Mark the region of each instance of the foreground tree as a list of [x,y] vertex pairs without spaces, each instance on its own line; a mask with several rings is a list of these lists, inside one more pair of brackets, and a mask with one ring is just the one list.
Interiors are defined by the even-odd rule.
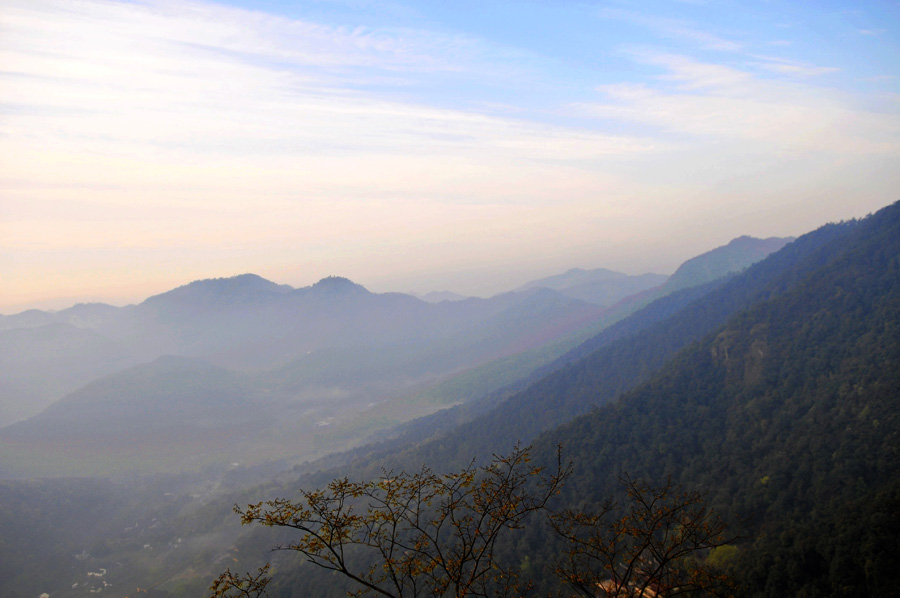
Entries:
[[[293,528],[300,532],[298,540],[276,549],[299,551],[310,562],[325,569],[339,572],[361,585],[356,594],[371,592],[391,598],[453,596],[458,597],[519,596],[527,591],[528,583],[520,583],[516,568],[501,565],[494,550],[502,534],[521,527],[527,515],[544,510],[571,470],[559,458],[552,474],[530,465],[527,450],[516,447],[509,456],[496,456],[487,467],[470,466],[456,473],[439,475],[426,468],[415,474],[385,472],[381,480],[355,483],[345,478],[334,480],[323,490],[304,491],[301,502],[283,499],[248,505],[246,509],[235,508],[244,524],[257,522],[263,525]],[[227,571],[211,587],[214,596],[252,596],[262,577],[236,578]]]
[[[235,508],[243,523],[296,529],[300,537],[275,549],[299,552],[310,562],[326,570],[337,572],[358,583],[357,596],[369,592],[391,598],[426,597],[519,597],[527,593],[532,583],[518,578],[519,567],[503,564],[496,551],[499,538],[523,526],[530,514],[549,513],[548,504],[571,472],[571,466],[563,464],[558,450],[555,468],[551,473],[530,465],[527,449],[516,447],[509,456],[496,456],[487,467],[470,466],[455,473],[438,475],[427,469],[415,474],[385,472],[378,481],[352,482],[345,478],[331,481],[324,490],[304,491],[300,501],[280,499]],[[715,573],[700,560],[710,549],[723,544],[724,524],[706,509],[702,495],[677,491],[670,482],[658,489],[625,477],[629,503],[622,517],[614,504],[606,504],[596,515],[570,510],[551,515],[551,525],[569,546],[555,570],[560,579],[588,598],[604,594],[616,597],[672,596],[698,592],[722,595],[728,579]],[[226,571],[210,586],[213,598],[257,598],[264,595],[269,579],[266,568],[240,577]]]
[[680,491],[670,480],[662,487],[652,487],[644,482],[623,476],[621,480],[629,500],[624,510],[609,501],[596,513],[566,510],[551,517],[551,523],[557,533],[567,541],[567,550],[556,566],[556,575],[587,598],[602,596],[613,598],[668,597],[692,594],[723,596],[730,594],[732,589],[728,576],[717,570],[707,559],[710,551],[735,540],[725,538],[725,523],[705,505],[705,497],[702,493]]

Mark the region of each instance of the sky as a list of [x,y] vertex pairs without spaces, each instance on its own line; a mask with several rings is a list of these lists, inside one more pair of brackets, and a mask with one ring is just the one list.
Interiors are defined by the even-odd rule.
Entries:
[[745,234],[760,237],[800,235],[825,223],[863,216],[900,199],[900,1],[811,2],[703,0],[576,2],[561,0],[474,1],[284,0],[0,0],[0,313],[65,308],[77,302],[132,303],[194,280],[253,272],[279,283],[305,287],[328,275],[346,276],[376,292],[449,290],[484,297],[573,267],[670,274],[682,261]]

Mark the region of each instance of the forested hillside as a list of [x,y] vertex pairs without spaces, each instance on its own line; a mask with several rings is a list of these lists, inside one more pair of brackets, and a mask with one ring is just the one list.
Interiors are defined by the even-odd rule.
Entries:
[[[109,519],[94,511],[82,522],[77,504],[13,513],[33,495],[42,496],[69,483],[7,484],[7,519],[19,535],[45,511],[60,521],[37,526],[58,531],[59,547],[40,542],[31,549],[35,564],[0,587],[20,595],[52,589],[61,597],[85,595],[87,571],[109,570],[104,581],[153,590],[166,597],[198,595],[226,565],[248,571],[274,557],[273,596],[340,596],[353,587],[289,554],[271,554],[268,549],[292,536],[265,528],[239,530],[229,506],[276,497],[291,497],[341,475],[376,480],[384,469],[419,471],[423,465],[447,471],[509,452],[518,441],[532,442],[535,462],[547,462],[560,443],[575,472],[552,507],[596,505],[621,496],[620,474],[625,473],[659,484],[670,478],[686,489],[703,491],[739,537],[725,564],[732,567],[743,595],[826,594],[879,591],[891,583],[896,554],[898,429],[891,399],[897,396],[898,239],[900,207],[894,206],[864,220],[828,225],[802,237],[745,271],[665,296],[533,372],[530,377],[489,396],[412,423],[394,439],[280,473],[278,466],[213,468],[197,473],[209,479],[198,486],[194,477],[151,479],[156,497],[118,485],[110,492],[98,484],[72,482],[85,503],[93,492],[114,495]],[[247,389],[251,374],[237,374],[194,359],[168,357],[103,379],[59,404],[32,423],[49,424],[42,445],[66,460],[79,456],[60,448],[73,423],[95,428],[94,443],[108,442],[109,426],[120,425],[129,439],[152,433],[159,448],[167,448],[165,415],[151,405],[179,414],[179,424],[218,437],[214,452],[228,461],[247,450],[241,435],[276,419],[284,434],[300,428],[271,410],[274,398]],[[498,556],[535,579],[541,592],[558,590],[548,569],[562,549],[544,523],[532,519],[520,535],[498,544]],[[490,319],[500,331],[559,301],[538,292]],[[287,363],[273,379],[284,390],[312,377],[300,365]],[[127,389],[142,379],[159,395],[150,404]],[[33,570],[62,559],[68,562],[39,585]],[[119,457],[135,458],[148,444],[119,447]],[[279,296],[290,291],[266,285],[265,292]],[[373,353],[370,372],[377,375],[380,356]],[[298,433],[283,446],[313,437]],[[29,426],[8,427],[8,435]]]
[[652,381],[614,403],[542,437],[539,450],[548,455],[556,441],[564,443],[577,471],[564,493],[568,501],[596,500],[616,493],[616,475],[623,472],[656,480],[671,476],[683,485],[710,491],[710,501],[725,514],[741,537],[735,571],[746,595],[895,595],[900,567],[900,408],[900,205],[894,205],[851,227],[850,233],[812,254],[816,269],[799,277],[789,290],[748,309],[680,355]]
[[[738,537],[730,564],[742,596],[894,595],[897,587],[900,549],[900,413],[900,205],[893,205],[862,221],[827,226],[804,237],[644,334],[648,345],[663,345],[663,330],[697,330],[700,322],[722,319],[697,336],[644,383],[619,398],[540,436],[533,447],[537,461],[549,463],[559,443],[576,468],[557,506],[598,504],[621,493],[619,478],[623,473],[660,483],[670,478],[684,487],[708,492],[708,502],[723,514]],[[491,441],[501,444],[519,429],[527,436],[536,418],[554,418],[550,405],[604,400],[592,374],[614,355],[601,350],[553,375],[522,394],[536,401],[494,420],[486,418],[385,462],[414,469],[414,460],[446,467],[469,449],[470,458],[492,444],[482,440],[481,421],[507,422]],[[553,587],[547,572],[534,571],[535,563],[552,563],[558,549],[546,525],[531,525],[516,542],[505,547],[507,559],[528,557],[527,562],[545,590]],[[304,565],[302,574],[283,573],[275,595],[291,596],[317,587],[317,570]],[[326,473],[300,481],[300,485],[321,483]],[[631,353],[621,350],[617,367],[625,367]],[[359,463],[356,475],[372,475],[369,465]],[[248,546],[259,546],[265,536],[260,529]],[[722,314],[724,303],[735,307],[730,318]],[[543,410],[537,396],[548,402]]]
[[[413,434],[365,457],[356,467],[358,472],[374,475],[386,461],[393,467],[418,468],[422,463],[465,464],[474,457],[483,458],[506,450],[516,442],[528,442],[539,434],[587,412],[648,380],[655,371],[682,349],[723,324],[728,318],[760,301],[785,292],[815,269],[841,246],[839,240],[856,228],[856,223],[831,224],[804,236],[739,274],[676,292],[660,299],[588,340],[551,364],[539,370],[528,387],[494,402],[489,410],[423,444],[410,448],[401,441],[424,437],[436,427],[433,422],[413,427]],[[471,412],[480,408],[478,403],[460,407]],[[438,413],[432,420],[447,417]]]
[[848,2],[564,0],[0,0],[0,204],[0,598],[900,598],[900,0]]

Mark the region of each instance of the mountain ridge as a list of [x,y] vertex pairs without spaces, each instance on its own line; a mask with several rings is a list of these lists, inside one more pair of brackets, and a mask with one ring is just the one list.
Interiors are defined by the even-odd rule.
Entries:
[[[257,529],[239,538],[230,505],[295,495],[298,488],[316,488],[334,477],[374,478],[385,468],[418,471],[424,463],[440,471],[489,457],[484,451],[508,452],[515,440],[533,441],[532,456],[536,465],[551,459],[558,441],[577,465],[576,475],[560,498],[578,504],[616,497],[616,475],[624,470],[657,479],[669,472],[690,489],[711,489],[710,503],[734,521],[743,537],[734,547],[749,595],[841,595],[842,582],[848,595],[885,595],[885,588],[897,588],[888,575],[900,552],[890,514],[900,512],[900,483],[890,487],[900,453],[896,403],[900,350],[900,206],[869,219],[827,225],[802,237],[742,272],[673,293],[580,344],[523,387],[471,407],[482,411],[462,425],[368,447],[333,470],[322,460],[266,480],[263,487],[244,488],[170,514],[156,532],[121,533],[138,518],[108,525],[85,558],[93,565],[143,555],[128,579],[141,579],[140,586],[172,589],[171,579],[190,579],[196,595],[210,584],[197,567],[216,575],[227,550],[229,566],[249,571],[271,557],[270,529]],[[521,298],[514,294],[491,303],[475,299],[464,305],[497,325],[484,331],[487,339],[516,322],[526,322],[544,307],[563,300],[561,295],[537,290]],[[536,566],[560,553],[539,526],[527,526],[516,545],[501,545],[501,556]],[[315,571],[280,561],[274,588],[313,595],[342,591]],[[284,453],[288,442],[306,434],[331,435],[332,422],[306,418],[309,431],[291,422],[273,438]],[[740,447],[760,450],[806,425],[807,432],[761,461],[754,457],[744,473]],[[224,480],[259,479],[265,468],[246,468],[219,464],[214,488]],[[812,505],[801,500],[808,488],[836,498]],[[764,528],[751,527],[777,513],[789,513],[797,520],[774,519]],[[798,392],[758,394],[772,383]],[[879,237],[869,225],[892,218]],[[215,549],[200,548],[201,538],[216,537]],[[877,488],[870,483],[881,471],[889,484]],[[234,436],[228,440],[246,451],[245,438]],[[809,454],[820,460],[791,461],[793,455]],[[778,401],[788,406],[787,420],[779,416]],[[139,549],[153,537],[153,555]],[[375,355],[392,361],[385,344]],[[798,355],[806,360],[799,372],[792,369]],[[807,404],[801,394],[828,399]],[[852,336],[856,341],[842,345],[831,341]],[[782,334],[773,333],[782,321],[790,324]],[[29,504],[24,490],[19,496],[14,504]],[[867,372],[851,382],[841,376]],[[868,404],[858,398],[875,389]],[[195,557],[188,571],[183,555]],[[377,360],[370,369],[385,373]],[[44,434],[41,441],[53,443],[53,435]],[[257,424],[244,415],[247,429]],[[871,236],[865,250],[858,241]],[[33,527],[23,521],[16,530]]]
[[898,530],[900,497],[900,412],[896,400],[900,391],[900,209],[898,202],[862,220],[838,226],[849,230],[807,257],[810,269],[796,273],[788,289],[760,300],[680,353],[651,380],[621,398],[542,436],[535,446],[538,463],[551,460],[557,442],[563,441],[578,467],[566,494],[569,500],[616,495],[616,475],[622,472],[654,481],[668,478],[709,493],[709,500],[726,514],[740,537],[734,571],[746,595],[891,595],[900,579],[900,543],[890,529]]
[[[459,427],[456,434],[447,432],[412,451],[421,453],[424,462],[466,464],[474,454],[489,455],[504,451],[517,441],[528,442],[540,433],[613,399],[621,393],[646,380],[678,352],[756,301],[788,289],[800,272],[816,267],[816,252],[849,232],[853,224],[843,225],[827,225],[800,238],[739,274],[713,281],[704,286],[686,288],[657,300],[628,318],[609,327],[541,370],[546,376],[533,381],[529,387],[505,399],[491,411]],[[402,462],[395,466],[417,468],[421,464]]]
[[[576,470],[560,497],[564,505],[588,505],[621,498],[618,478],[624,473],[659,484],[670,478],[687,488],[710,492],[708,500],[732,521],[738,535],[733,565],[744,595],[891,595],[900,573],[900,540],[884,529],[900,529],[900,410],[896,404],[900,383],[900,202],[862,220],[827,225],[802,237],[689,305],[690,318],[681,310],[667,317],[692,330],[714,305],[720,311],[691,342],[683,342],[648,376],[591,410],[533,438],[532,456],[535,464],[552,466],[560,442]],[[307,474],[274,490],[291,496],[299,487],[317,487],[332,477],[375,478],[382,469],[416,471],[425,463],[440,472],[509,451],[516,440],[530,441],[524,426],[509,434],[499,424],[515,424],[517,415],[545,420],[560,409],[560,397],[573,395],[583,402],[596,393],[595,384],[617,369],[594,372],[618,353],[626,364],[636,359],[628,350],[605,353],[602,347],[529,387],[524,396],[541,387],[551,390],[506,410],[512,400],[451,432],[400,450],[394,445],[337,469]],[[560,552],[545,526],[527,526],[518,542],[498,548],[498,554],[519,562],[525,549],[532,562],[551,562]],[[296,590],[312,592],[321,580],[308,568],[280,578]],[[663,320],[648,327],[647,346],[667,327]],[[241,545],[243,550],[262,546],[259,535]],[[545,583],[539,591],[557,589]]]

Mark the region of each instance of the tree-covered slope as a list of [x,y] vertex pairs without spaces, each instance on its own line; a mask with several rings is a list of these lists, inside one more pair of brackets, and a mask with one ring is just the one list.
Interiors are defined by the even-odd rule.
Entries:
[[[888,595],[898,563],[898,427],[896,414],[898,357],[898,257],[900,253],[900,207],[894,206],[865,220],[826,226],[795,241],[748,270],[707,287],[684,290],[656,303],[591,340],[556,364],[557,370],[457,428],[411,447],[389,442],[343,471],[332,470],[301,477],[285,474],[263,488],[251,489],[192,512],[187,534],[216,537],[228,505],[296,494],[297,487],[313,488],[348,471],[357,480],[378,476],[382,466],[415,471],[425,464],[441,470],[509,451],[515,441],[538,438],[533,454],[537,461],[548,457],[560,441],[576,470],[557,506],[590,504],[618,495],[617,475],[624,471],[659,482],[669,475],[689,488],[711,490],[710,499],[739,533],[737,570],[746,595]],[[216,554],[191,553],[189,566],[183,548],[159,546],[155,559],[172,559],[171,574],[200,588],[227,565],[246,570],[271,557],[267,549],[280,540],[267,529],[258,529],[233,546],[232,537],[215,546]],[[273,596],[343,595],[330,577],[311,567],[293,570],[298,560],[279,561]],[[505,554],[537,569],[558,555],[545,526],[533,524]],[[159,572],[139,577],[163,589]],[[508,312],[527,319],[527,310]]]
[[[863,220],[822,227],[692,303],[636,333],[619,338],[547,378],[461,429],[385,459],[358,462],[353,477],[371,477],[379,463],[412,470],[424,463],[443,468],[463,458],[508,451],[519,432],[522,436],[589,403],[598,408],[540,436],[534,447],[536,461],[551,461],[559,443],[576,468],[557,506],[599,504],[620,494],[621,473],[663,484],[668,477],[687,488],[708,491],[710,503],[723,513],[738,536],[736,557],[731,562],[742,596],[892,595],[899,571],[900,483],[900,203]],[[533,524],[514,545],[505,546],[505,558],[529,557],[529,563],[552,563],[559,550],[547,527]],[[288,573],[275,587],[289,595],[299,578]],[[331,473],[322,473],[299,481],[303,486],[320,485]],[[551,575],[537,573],[546,590],[554,587]],[[637,377],[644,382],[628,387],[624,381]],[[653,371],[653,358],[665,363]],[[316,575],[306,567],[301,577]]]
[[598,502],[617,493],[617,476],[623,472],[658,481],[670,476],[684,485],[709,491],[711,501],[726,514],[741,537],[736,572],[745,595],[892,595],[897,592],[900,563],[900,413],[900,205],[893,205],[853,226],[850,232],[812,254],[813,270],[798,276],[790,288],[745,310],[683,352],[656,377],[619,400],[543,436],[537,450],[549,456],[557,442],[563,442],[577,469],[564,494],[571,503]]
[[544,369],[548,373],[528,387],[503,400],[491,410],[424,443],[408,448],[392,445],[357,464],[359,471],[375,472],[385,458],[397,467],[416,468],[425,463],[464,464],[477,455],[482,457],[506,450],[517,441],[528,442],[542,432],[563,424],[645,382],[679,351],[719,327],[734,315],[760,301],[785,293],[839,249],[843,238],[856,228],[856,222],[825,226],[804,236],[739,274],[666,296],[600,333]]

